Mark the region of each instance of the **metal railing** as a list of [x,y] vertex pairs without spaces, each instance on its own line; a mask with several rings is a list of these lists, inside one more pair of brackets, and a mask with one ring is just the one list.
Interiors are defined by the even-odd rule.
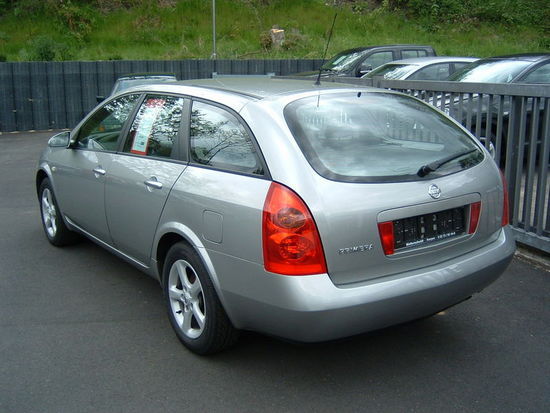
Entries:
[[[487,138],[484,142],[488,148],[494,144],[496,162],[502,167],[509,186],[511,223],[518,241],[550,253],[550,85],[483,84],[450,82],[388,80],[382,78],[366,79],[336,77],[323,80],[386,88],[409,94],[426,101],[451,115],[479,138]],[[178,79],[209,78],[215,72],[222,74],[244,74],[259,75],[272,72],[278,75],[287,75],[301,71],[313,70],[321,64],[320,60],[197,60],[174,61],[47,62],[0,63],[0,132],[62,128],[71,128],[97,104],[96,96],[108,94],[116,78],[124,74],[161,72],[177,74]]]
[[323,62],[319,59],[288,59],[266,60],[261,59],[233,60],[190,59],[169,61],[94,61],[80,62],[76,61],[64,62],[0,62],[0,132],[73,128],[97,103],[96,96],[108,96],[116,79],[121,76],[133,73],[174,73],[179,80],[189,79],[210,78],[214,72],[219,75],[264,75],[268,73],[283,75],[316,69]]

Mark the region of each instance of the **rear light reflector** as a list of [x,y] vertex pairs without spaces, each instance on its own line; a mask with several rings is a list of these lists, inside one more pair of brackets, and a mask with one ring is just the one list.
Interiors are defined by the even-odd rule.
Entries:
[[503,202],[502,219],[502,223],[501,223],[503,227],[507,225],[509,225],[509,200],[508,187],[507,182],[504,175],[502,171],[500,171],[503,188]]
[[470,204],[470,220],[468,234],[474,234],[477,229],[479,221],[481,210],[481,202],[478,202]]
[[392,255],[395,251],[393,222],[391,220],[386,222],[378,223],[379,232],[383,248],[385,255]]
[[319,234],[314,220],[308,208],[304,202],[295,192],[280,184],[273,182],[270,187],[264,205],[262,226],[263,236],[263,246],[264,266],[267,271],[285,275],[307,275],[327,273],[325,258]]

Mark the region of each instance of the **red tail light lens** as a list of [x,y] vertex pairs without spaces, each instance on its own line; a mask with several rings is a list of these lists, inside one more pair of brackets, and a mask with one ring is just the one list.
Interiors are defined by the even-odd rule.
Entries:
[[394,254],[394,239],[393,222],[389,220],[388,222],[378,223],[379,232],[383,248],[385,255],[390,255]]
[[474,234],[478,226],[481,210],[481,202],[477,202],[475,203],[470,204],[470,222],[469,227],[468,234]]
[[500,171],[503,188],[503,201],[502,222],[502,226],[505,226],[509,224],[509,201],[508,186],[504,175],[502,171]]
[[267,195],[263,212],[263,244],[264,266],[267,271],[285,275],[308,275],[326,273],[327,271],[324,253],[317,228],[312,216],[306,205],[298,195],[288,188],[278,183],[272,183]]

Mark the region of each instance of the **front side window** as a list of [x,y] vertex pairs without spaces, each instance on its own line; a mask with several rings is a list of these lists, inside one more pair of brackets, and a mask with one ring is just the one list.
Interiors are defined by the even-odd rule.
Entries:
[[390,50],[385,52],[378,52],[374,53],[365,59],[361,64],[360,71],[369,71],[378,67],[385,63],[389,62],[393,60],[393,54]]
[[263,174],[263,169],[250,136],[245,128],[235,116],[226,110],[219,107],[194,101],[191,114],[190,139],[190,155],[192,160],[197,163],[227,170],[255,174]]
[[75,148],[99,150],[104,151],[116,151],[119,135],[124,125],[134,108],[140,96],[139,94],[133,94],[120,97],[107,103],[92,115],[82,126],[79,131],[74,144]]
[[450,74],[450,63],[441,63],[439,64],[434,64],[423,68],[419,70],[408,78],[411,80],[443,80],[447,78]]
[[[385,93],[371,93],[360,91],[353,93],[333,93],[299,99],[289,104],[283,112],[288,125],[299,146],[313,168],[322,176],[329,179],[346,182],[392,182],[411,181],[442,176],[474,166],[483,160],[483,153],[468,134],[446,117],[428,105],[407,96]],[[449,158],[426,178],[419,171],[421,167]]]
[[178,134],[182,115],[183,105],[184,99],[180,97],[168,96],[147,96],[140,108],[130,129],[124,147],[124,152],[140,155],[160,157],[171,157]]

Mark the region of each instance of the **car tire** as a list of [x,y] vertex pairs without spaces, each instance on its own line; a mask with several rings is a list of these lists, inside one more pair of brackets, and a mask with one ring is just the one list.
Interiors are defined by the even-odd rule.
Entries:
[[172,246],[168,252],[164,263],[162,280],[164,296],[170,322],[180,341],[189,349],[195,353],[202,355],[215,353],[225,349],[235,343],[238,337],[238,332],[231,323],[220,302],[212,282],[201,259],[192,247],[185,243],[181,242]]
[[60,247],[72,244],[76,242],[78,238],[78,235],[67,228],[63,219],[54,194],[52,186],[49,179],[46,178],[41,181],[38,192],[42,225],[46,236],[49,242],[55,246]]

